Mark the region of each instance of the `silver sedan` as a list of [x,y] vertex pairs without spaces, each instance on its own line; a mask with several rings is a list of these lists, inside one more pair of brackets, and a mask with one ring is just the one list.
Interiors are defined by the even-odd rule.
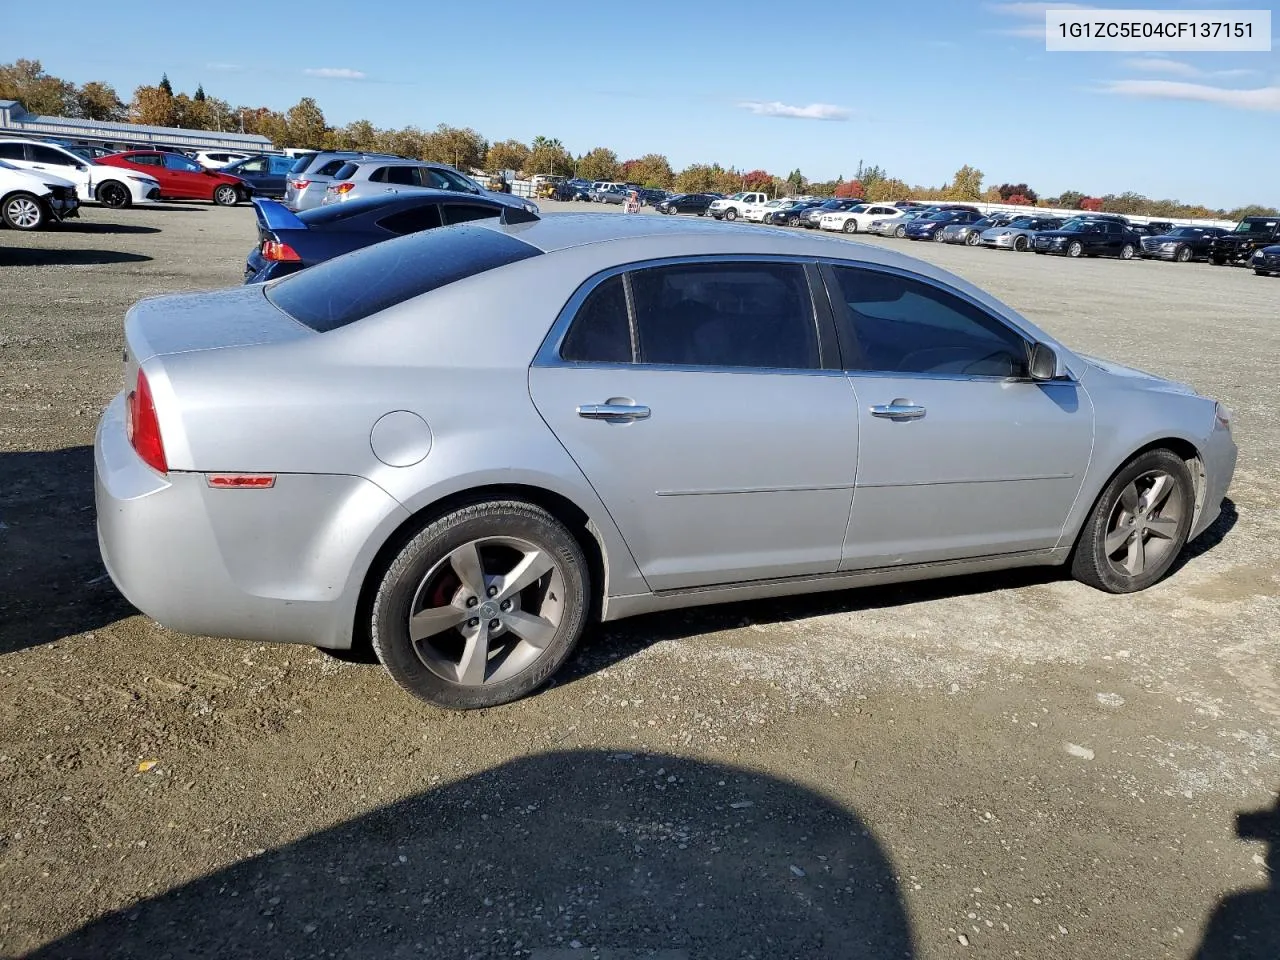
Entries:
[[997,249],[1007,249],[1019,252],[1025,252],[1030,250],[1032,239],[1037,231],[1058,230],[1064,222],[1061,217],[1039,217],[1027,216],[1017,218],[1005,225],[984,230],[980,236],[980,242],[985,246]]
[[1217,516],[1237,459],[1227,409],[1185,386],[1074,352],[986,293],[952,274],[892,251],[806,234],[658,217],[510,215],[413,234],[336,258],[272,284],[143,300],[125,318],[125,389],[104,411],[94,445],[100,548],[113,581],[134,605],[163,624],[188,633],[313,645],[342,653],[369,646],[404,689],[438,706],[470,709],[509,701],[540,687],[568,658],[588,623],[661,610],[1031,565],[1063,565],[1081,582],[1118,594],[1156,583]]

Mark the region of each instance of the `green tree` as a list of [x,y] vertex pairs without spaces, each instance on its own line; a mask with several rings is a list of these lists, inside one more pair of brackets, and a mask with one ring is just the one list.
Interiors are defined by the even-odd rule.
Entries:
[[287,117],[280,112],[264,107],[249,108],[244,106],[235,109],[237,121],[243,125],[243,132],[257,134],[266,137],[276,146],[282,146],[290,144]]
[[508,139],[491,145],[487,153],[484,166],[487,171],[493,173],[504,170],[522,171],[528,163],[530,156],[530,150],[528,146],[516,139]]
[[613,180],[620,176],[620,166],[616,152],[604,147],[597,147],[582,156],[576,164],[577,175],[585,179],[594,181],[601,180]]
[[173,89],[166,73],[164,73],[158,86],[164,93],[171,97],[174,96]]
[[474,129],[454,127],[441,123],[435,130],[425,136],[424,141],[422,158],[452,165],[464,171],[483,167],[489,146],[488,142]]
[[981,198],[983,175],[981,171],[968,165],[964,165],[956,173],[951,184],[947,189],[950,199],[965,201],[976,201]]
[[661,154],[651,153],[638,158],[625,161],[621,166],[620,176],[629,182],[638,183],[647,187],[666,189],[670,188],[674,180],[674,175],[667,157]]
[[538,136],[534,138],[531,153],[526,169],[529,174],[570,175],[573,171],[573,160],[559,139]]
[[285,116],[288,142],[290,146],[317,149],[323,146],[327,128],[323,113],[314,98],[305,97],[288,110]]
[[74,84],[47,74],[38,60],[19,59],[11,64],[0,64],[0,99],[11,99],[19,101],[28,112],[39,115],[66,115],[74,112],[76,104]]
[[358,150],[371,150],[376,149],[380,133],[369,120],[357,120],[333,131],[333,141],[335,149]]
[[206,99],[206,95],[201,82],[199,83],[193,96],[193,100],[197,102],[204,102]]
[[714,190],[718,182],[718,176],[724,172],[719,164],[692,164],[680,172],[674,179],[674,185],[676,190],[682,193],[696,193]]
[[1260,216],[1270,217],[1280,215],[1280,211],[1275,208],[1256,204],[1252,204],[1233,209],[1226,214],[1225,219],[1235,220],[1237,221],[1242,220],[1247,217]]
[[126,113],[124,104],[120,100],[114,88],[103,82],[94,81],[83,84],[75,94],[76,114],[79,118],[101,121],[118,121],[123,119]]
[[1080,209],[1080,202],[1087,196],[1079,191],[1071,190],[1066,190],[1061,193],[1052,206],[1065,209]]

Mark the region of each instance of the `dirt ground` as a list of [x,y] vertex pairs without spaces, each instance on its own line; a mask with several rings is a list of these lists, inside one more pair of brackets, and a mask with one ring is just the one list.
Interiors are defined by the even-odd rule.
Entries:
[[1224,514],[1168,580],[1141,595],[1109,597],[1045,570],[649,616],[593,630],[568,672],[549,690],[509,707],[467,714],[437,713],[402,694],[379,667],[340,663],[312,649],[177,636],[136,613],[116,593],[97,559],[90,450],[98,411],[120,387],[121,316],[140,296],[236,284],[255,232],[251,210],[173,205],[117,212],[86,208],[82,221],[35,236],[0,231],[0,955],[49,958],[330,957],[857,958],[1280,958],[1280,727],[1280,377],[1280,281],[1209,265],[1063,259],[889,240],[978,282],[1073,346],[1187,382],[1234,407],[1241,460]]

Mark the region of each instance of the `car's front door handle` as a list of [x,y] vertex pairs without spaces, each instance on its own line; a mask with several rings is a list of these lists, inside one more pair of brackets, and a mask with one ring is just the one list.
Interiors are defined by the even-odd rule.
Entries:
[[872,416],[894,420],[911,420],[923,418],[926,413],[926,408],[912,403],[908,400],[898,398],[887,404],[875,405],[870,408]]
[[649,418],[651,412],[649,407],[630,403],[623,403],[611,401],[604,403],[579,405],[576,412],[581,418],[613,422],[624,422]]

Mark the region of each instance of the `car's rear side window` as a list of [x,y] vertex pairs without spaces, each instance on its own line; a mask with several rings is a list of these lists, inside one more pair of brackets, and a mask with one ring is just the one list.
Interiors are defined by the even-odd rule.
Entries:
[[480,226],[461,225],[453,228],[426,231],[379,243],[317,265],[268,285],[266,296],[277,307],[302,324],[320,332],[336,329],[453,282],[538,255],[543,251],[503,233]]
[[332,161],[320,168],[317,172],[318,175],[323,175],[330,176],[336,180],[344,180],[348,179],[354,175],[358,168],[355,163],[348,161]]
[[319,154],[314,153],[300,155],[296,158],[289,170],[289,175],[297,175],[306,172]]

